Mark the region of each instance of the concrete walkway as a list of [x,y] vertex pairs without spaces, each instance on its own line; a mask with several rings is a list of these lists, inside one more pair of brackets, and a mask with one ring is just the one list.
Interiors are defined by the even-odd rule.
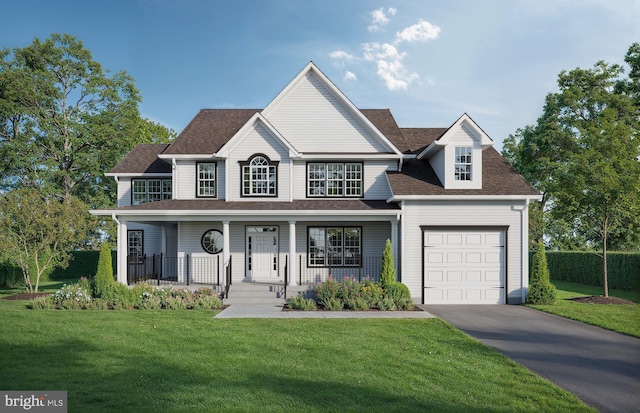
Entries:
[[317,318],[398,318],[433,318],[431,314],[425,311],[283,311],[283,305],[231,305],[216,315],[215,318]]
[[[640,339],[631,337],[521,306],[509,305],[491,306],[427,305],[427,311],[448,322],[471,336],[496,349],[510,358],[576,395],[586,403],[602,412],[612,412],[623,413],[640,412]],[[640,320],[628,320],[636,323]]]

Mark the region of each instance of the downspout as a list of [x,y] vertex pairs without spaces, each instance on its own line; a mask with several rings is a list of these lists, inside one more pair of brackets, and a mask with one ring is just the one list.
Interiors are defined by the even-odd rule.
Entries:
[[177,172],[176,174],[177,168],[177,164],[176,159],[174,156],[172,159],[171,157],[172,171],[172,199],[178,199],[177,194]]
[[[525,304],[527,295],[528,285],[528,272],[529,268],[528,259],[528,238],[529,234],[528,215],[528,210],[530,201],[528,197],[525,201],[525,205],[522,211],[521,215],[522,225],[521,223],[522,230],[522,234],[521,238],[522,246],[521,273],[521,279],[522,293],[521,302]],[[526,275],[527,285],[524,284],[525,280],[525,273]]]

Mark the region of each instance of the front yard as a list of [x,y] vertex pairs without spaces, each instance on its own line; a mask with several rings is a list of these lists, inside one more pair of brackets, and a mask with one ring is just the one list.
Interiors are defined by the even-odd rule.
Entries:
[[118,311],[38,311],[25,309],[25,302],[0,300],[0,347],[0,388],[8,390],[68,390],[69,411],[385,411],[591,411],[575,397],[437,319],[401,320],[236,319],[232,320],[212,319],[215,312],[202,310]]
[[632,336],[640,338],[640,305],[636,303],[640,302],[640,293],[620,290],[611,290],[608,295],[634,301],[635,305],[594,304],[573,302],[571,298],[602,295],[602,287],[587,286],[575,283],[551,280],[558,290],[558,303],[554,305],[530,305],[530,307],[553,314],[587,323]]

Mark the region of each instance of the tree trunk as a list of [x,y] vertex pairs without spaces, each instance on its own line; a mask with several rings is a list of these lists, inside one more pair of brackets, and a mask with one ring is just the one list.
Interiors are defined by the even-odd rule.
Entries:
[[604,223],[602,236],[603,246],[603,287],[604,297],[609,297],[608,290],[608,283],[607,260],[607,242],[608,234],[607,221],[606,218]]

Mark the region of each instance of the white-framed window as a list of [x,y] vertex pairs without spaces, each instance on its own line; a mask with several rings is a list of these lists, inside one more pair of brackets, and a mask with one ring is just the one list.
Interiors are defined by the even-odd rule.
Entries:
[[253,156],[248,162],[241,162],[242,170],[242,196],[277,196],[277,170],[278,162],[271,161],[266,155],[259,154]]
[[308,267],[359,267],[361,259],[362,245],[361,227],[308,227]]
[[362,196],[363,188],[363,163],[339,163],[335,162],[325,163],[315,163],[307,163],[307,197],[358,197]]
[[197,162],[197,197],[216,197],[216,162]]
[[128,255],[132,257],[143,257],[143,230],[127,230],[128,246]]
[[136,205],[144,203],[153,202],[170,199],[172,198],[172,179],[136,179],[138,178],[132,180],[132,199],[131,201],[132,205]]
[[455,172],[455,181],[471,181],[472,159],[472,147],[468,147],[455,147],[455,160],[454,164]]

